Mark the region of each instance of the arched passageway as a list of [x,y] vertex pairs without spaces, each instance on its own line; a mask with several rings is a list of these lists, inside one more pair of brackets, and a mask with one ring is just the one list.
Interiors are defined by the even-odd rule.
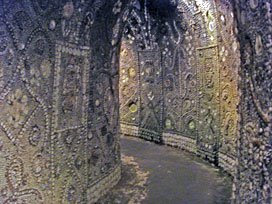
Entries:
[[178,1],[174,4],[167,1],[159,2],[136,4],[130,13],[134,14],[128,20],[128,24],[125,28],[125,33],[121,50],[120,90],[121,116],[122,130],[125,134],[138,135],[143,138],[157,142],[179,147],[199,155],[233,173],[236,154],[235,150],[237,135],[237,127],[238,115],[236,107],[238,103],[238,69],[240,65],[239,46],[235,33],[236,28],[232,6],[230,2],[213,3],[208,1],[203,5],[199,2]]
[[[234,176],[233,196],[234,202],[241,203],[246,202],[267,203],[271,198],[271,193],[269,189],[271,185],[270,172],[271,155],[270,151],[271,147],[269,132],[271,124],[271,104],[267,98],[261,103],[262,96],[258,95],[256,89],[263,90],[268,96],[272,93],[265,86],[270,71],[271,57],[267,52],[270,40],[268,28],[271,23],[271,4],[266,1],[232,2],[228,1],[174,1],[170,2],[157,1],[150,3],[136,4],[127,32],[128,38],[123,43],[123,52],[125,56],[122,70],[122,52],[121,56],[121,106],[121,130],[125,135],[136,136],[149,140],[181,148],[194,153],[208,160]],[[141,7],[151,7],[150,15],[148,9],[142,8],[146,11],[139,12]],[[255,179],[261,175],[262,180]],[[262,23],[264,27],[257,29]],[[265,19],[259,18],[263,14]],[[255,27],[251,22],[256,22]],[[257,9],[262,5],[262,9]]]
[[205,158],[229,172],[234,178],[232,199],[234,203],[271,203],[271,79],[271,2],[267,0],[187,0],[144,1],[130,0],[44,0],[0,0],[0,199],[0,203],[94,203],[120,181],[121,173],[119,126],[119,58],[121,51],[122,36],[136,43],[138,62],[138,75],[130,68],[128,72],[130,76],[140,77],[137,84],[148,87],[138,89],[140,101],[134,100],[123,104],[121,112],[130,114],[122,118],[122,133],[127,134],[135,134],[154,141],[180,147]]
[[[236,36],[237,30],[234,18],[234,10],[231,3],[226,1],[218,2],[206,1],[205,6],[198,1],[193,2],[183,1],[170,2],[166,1],[136,1],[132,4],[131,15],[127,21],[122,41],[120,59],[120,109],[121,133],[127,136],[135,136],[157,143],[179,148],[188,151],[201,157],[220,167],[228,173],[234,175],[235,168],[238,113],[237,107],[238,101],[238,70],[240,66],[239,43]],[[184,187],[183,177],[175,176],[175,181],[180,181]],[[178,188],[177,184],[172,184],[182,196],[182,188]],[[172,196],[177,198],[169,187],[168,191],[173,193]],[[162,165],[163,170],[170,167]],[[206,201],[199,196],[205,203],[214,203]],[[163,193],[157,197],[163,199]],[[186,203],[198,203],[192,200]],[[148,198],[145,202],[152,203]],[[173,199],[172,203],[179,203]],[[137,154],[131,154],[137,158]],[[153,188],[159,188],[159,184]],[[152,185],[153,181],[148,185]]]

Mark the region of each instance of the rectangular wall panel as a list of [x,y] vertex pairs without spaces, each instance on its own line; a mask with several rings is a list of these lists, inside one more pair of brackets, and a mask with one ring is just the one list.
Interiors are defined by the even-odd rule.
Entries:
[[161,141],[162,127],[163,105],[163,99],[162,78],[161,59],[161,55],[160,51],[138,51],[139,59],[139,76],[140,80],[139,84],[140,98],[140,110],[139,114],[140,122],[140,136],[145,138],[159,142]]
[[218,143],[220,133],[219,116],[219,74],[218,57],[218,53],[217,46],[209,46],[197,49],[198,59],[198,70],[199,92],[199,127],[197,143],[198,145],[200,155],[207,157],[211,161],[215,163],[217,159]]

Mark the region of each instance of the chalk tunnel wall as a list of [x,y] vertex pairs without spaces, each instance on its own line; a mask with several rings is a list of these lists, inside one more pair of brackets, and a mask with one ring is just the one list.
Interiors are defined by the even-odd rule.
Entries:
[[[0,203],[44,203],[48,204],[65,203],[94,203],[118,182],[121,175],[119,133],[119,116],[122,122],[121,132],[180,147],[204,157],[224,168],[234,176],[233,203],[266,203],[271,201],[271,97],[271,3],[267,0],[207,1],[203,0],[189,1],[178,1],[78,0],[0,0]],[[239,110],[235,108],[239,102]]]

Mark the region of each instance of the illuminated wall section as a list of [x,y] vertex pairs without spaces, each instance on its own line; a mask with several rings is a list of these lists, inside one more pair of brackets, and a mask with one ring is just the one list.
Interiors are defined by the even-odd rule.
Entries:
[[197,40],[196,48],[198,67],[199,107],[198,111],[199,117],[198,142],[199,150],[200,154],[208,157],[208,159],[218,164],[232,174],[234,173],[235,155],[236,155],[237,121],[238,86],[237,82],[238,78],[238,70],[240,63],[239,44],[236,37],[237,31],[236,25],[234,19],[234,15],[231,1],[196,1],[196,9],[194,17],[199,20],[195,25],[197,32],[195,39]]
[[218,53],[217,34],[215,13],[216,13],[215,7],[212,1],[202,1],[198,0],[191,4],[193,16],[193,26],[196,31],[195,34],[195,48],[197,68],[198,101],[198,123],[197,148],[198,146],[197,154],[209,160],[214,163],[218,164],[218,153],[220,132],[219,123],[219,112],[220,108],[219,99],[219,90],[220,78],[219,80],[220,67],[218,61]]
[[189,22],[190,27],[194,32],[194,50],[196,54],[198,95],[199,104],[198,109],[198,130],[197,139],[198,153],[221,166],[230,173],[234,173],[235,156],[237,132],[237,108],[238,98],[237,87],[238,89],[237,81],[238,69],[240,64],[239,45],[235,35],[237,31],[231,1],[221,1],[200,1],[190,2],[180,1],[180,9],[190,14],[184,5],[191,10],[192,16]]
[[[239,63],[239,44],[235,36],[235,26],[232,4],[228,1],[198,1],[179,1],[173,6],[177,9],[171,12],[175,15],[166,15],[158,10],[163,19],[156,19],[156,16],[149,16],[148,20],[153,26],[150,33],[140,28],[135,28],[137,35],[150,36],[146,38],[130,37],[131,42],[137,46],[138,64],[139,69],[148,70],[148,66],[141,61],[142,56],[139,45],[151,41],[157,51],[161,52],[148,57],[149,64],[158,63],[161,59],[163,89],[160,93],[160,83],[156,84],[158,92],[154,92],[149,84],[144,82],[147,73],[139,71],[139,99],[142,105],[139,110],[140,123],[145,121],[148,117],[152,118],[145,128],[151,133],[152,137],[144,137],[152,141],[157,132],[162,132],[161,142],[193,152],[217,164],[233,174],[236,153],[235,150],[237,134],[237,105],[238,101],[237,86],[237,79]],[[141,14],[141,10],[137,6],[134,18],[144,25],[146,20]],[[158,99],[163,96],[163,103],[159,102],[155,108],[154,103],[150,103],[150,99]],[[135,134],[141,135],[136,127],[133,128]],[[162,121],[160,124],[160,110],[163,111]],[[135,81],[131,81],[131,86],[136,87]],[[160,67],[158,66],[157,70],[160,75]],[[124,130],[128,130],[130,126],[126,126]],[[143,49],[147,54],[149,49]],[[128,111],[125,115],[132,114]],[[146,96],[140,95],[144,92]]]
[[121,129],[123,134],[130,135],[138,136],[139,118],[140,105],[139,84],[139,73],[138,60],[137,47],[133,43],[133,42],[123,38],[121,47],[120,58],[120,80],[119,87],[120,109],[120,115]]
[[236,155],[236,147],[238,135],[237,129],[238,115],[238,111],[237,106],[239,101],[238,88],[238,71],[240,67],[240,56],[239,43],[237,37],[237,28],[236,23],[234,17],[234,11],[232,1],[226,0],[225,1],[221,0],[220,4],[216,4],[217,13],[216,14],[217,23],[219,52],[220,78],[220,127],[219,156],[219,165],[225,169],[233,175],[234,175]]

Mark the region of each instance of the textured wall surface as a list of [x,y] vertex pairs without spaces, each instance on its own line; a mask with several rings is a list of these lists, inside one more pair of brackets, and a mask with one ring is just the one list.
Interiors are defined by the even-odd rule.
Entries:
[[239,32],[239,38],[241,46],[241,64],[239,85],[240,87],[240,95],[239,116],[239,128],[240,134],[238,140],[238,160],[235,185],[234,187],[235,193],[235,203],[271,203],[272,199],[272,146],[272,102],[272,85],[271,81],[272,73],[271,63],[272,55],[271,48],[272,50],[272,16],[271,12],[272,6],[271,1],[267,0],[245,1],[236,1],[236,10]]
[[120,157],[118,137],[117,138],[119,117],[118,88],[118,70],[122,19],[125,2],[104,0],[86,1],[80,1],[0,0],[0,7],[0,203],[90,203],[96,200],[120,179]]
[[137,49],[126,40],[122,40],[122,43],[120,55],[120,77],[119,88],[120,96],[119,94],[120,102],[120,120],[123,124],[133,126],[139,126],[139,106],[140,102],[139,97],[139,75],[138,70],[139,72],[138,62]]
[[222,1],[218,4],[216,4],[217,13],[216,14],[216,19],[218,23],[218,28],[219,59],[218,57],[220,68],[219,78],[220,80],[220,87],[219,91],[220,97],[219,104],[220,102],[220,110],[219,114],[220,126],[219,153],[218,152],[219,161],[219,165],[234,175],[234,167],[236,155],[236,145],[238,134],[237,129],[238,115],[237,106],[239,101],[238,90],[238,72],[240,65],[240,60],[239,43],[237,37],[237,29],[236,22],[234,16],[233,2],[228,0]]

